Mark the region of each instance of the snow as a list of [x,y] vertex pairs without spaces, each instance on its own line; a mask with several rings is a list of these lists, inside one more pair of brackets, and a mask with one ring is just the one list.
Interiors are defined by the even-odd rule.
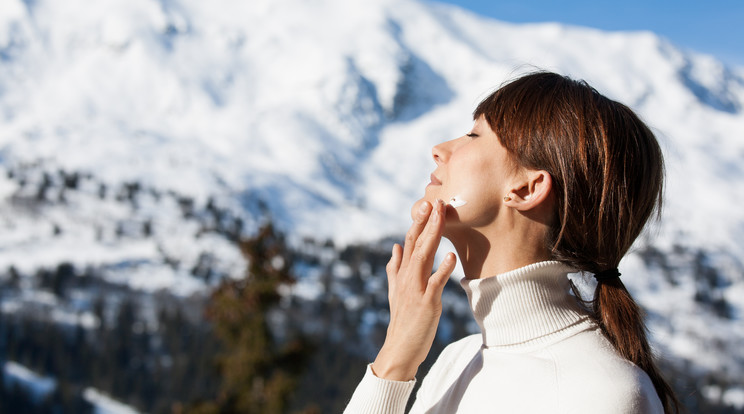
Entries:
[[[50,377],[40,375],[24,366],[12,361],[6,361],[3,367],[3,376],[5,387],[8,388],[16,384],[29,393],[38,403],[53,392],[57,385],[56,380]],[[99,414],[136,414],[139,412],[129,406],[115,400],[94,388],[88,387],[83,393],[83,398],[93,405],[94,413]]]
[[744,409],[744,388],[739,387],[735,387],[723,390],[718,386],[708,386],[703,389],[703,393],[707,399],[714,401],[719,401],[726,406],[732,407],[738,410]]
[[8,361],[4,363],[3,372],[4,385],[7,388],[17,385],[29,392],[32,397],[35,401],[40,401],[53,392],[56,387],[56,381],[52,378],[37,374],[22,365],[12,361]]
[[[453,6],[415,0],[336,1],[258,0],[247,3],[223,0],[206,3],[195,0],[112,0],[105,3],[4,0],[0,6],[0,270],[13,266],[25,275],[69,261],[77,269],[95,265],[108,280],[146,291],[168,289],[185,296],[209,285],[191,274],[202,254],[213,257],[219,275],[240,275],[246,263],[232,242],[205,227],[206,218],[185,217],[178,199],[189,198],[199,210],[210,198],[246,223],[245,233],[254,230],[264,205],[281,228],[298,237],[308,235],[342,244],[404,234],[410,222],[410,206],[422,195],[433,165],[430,147],[468,131],[474,106],[506,80],[540,67],[587,80],[601,92],[631,106],[650,124],[660,141],[666,157],[667,183],[663,220],[622,263],[623,279],[649,313],[652,336],[661,349],[707,372],[730,372],[741,379],[744,365],[735,345],[744,339],[744,264],[744,194],[744,67],[728,67],[711,56],[689,53],[651,32],[613,32],[556,24],[510,24],[478,16]],[[701,251],[725,283],[711,288],[730,305],[732,316],[725,319],[697,301],[694,252]],[[35,202],[38,184],[58,170],[88,174],[77,190],[66,191],[64,201]],[[323,291],[319,274],[309,269],[291,292],[310,301]],[[666,280],[664,267],[646,264],[638,250],[649,245],[668,255],[674,280]],[[138,183],[143,190],[130,202],[116,198],[126,183]],[[347,270],[337,268],[333,277],[348,277]],[[144,236],[144,223],[152,223],[151,236]],[[12,312],[14,303],[3,303],[3,311]],[[740,395],[731,390],[730,401],[741,401]],[[97,194],[101,185],[109,190],[104,197]],[[440,258],[452,245],[442,243]],[[60,184],[47,197],[55,199]]]
[[[7,165],[23,161],[53,159],[63,167],[92,172],[106,182],[136,181],[205,200],[221,181],[234,191],[278,190],[280,198],[266,201],[275,204],[281,219],[303,233],[330,236],[342,241],[378,238],[405,228],[407,216],[400,211],[423,191],[420,185],[433,165],[427,158],[431,144],[461,134],[477,100],[506,79],[534,68],[547,68],[587,79],[605,93],[635,106],[662,134],[669,149],[669,215],[686,218],[675,223],[674,230],[718,246],[741,245],[742,233],[715,218],[719,212],[740,224],[744,216],[721,203],[698,200],[690,206],[682,195],[700,193],[699,184],[733,174],[741,181],[742,141],[728,138],[744,134],[744,121],[737,114],[744,96],[744,80],[710,56],[686,54],[650,32],[614,33],[555,24],[514,25],[483,18],[447,5],[403,1],[388,10],[382,1],[362,5],[329,0],[316,7],[288,1],[248,8],[225,1],[207,8],[192,0],[163,5],[149,0],[130,2],[119,0],[105,7],[75,1],[62,5],[49,0],[26,4],[14,2],[0,29],[6,39],[6,54],[14,57],[1,65],[4,121],[0,125],[2,151]],[[728,193],[731,204],[743,201],[742,189]],[[379,203],[394,197],[399,203]],[[318,216],[328,225],[316,225]]]
[[738,387],[740,388],[734,388],[728,389],[724,392],[722,396],[722,400],[725,405],[734,407],[738,410],[744,409],[744,388]]
[[137,414],[140,412],[129,406],[115,400],[94,388],[88,387],[83,393],[83,397],[94,406],[94,414]]

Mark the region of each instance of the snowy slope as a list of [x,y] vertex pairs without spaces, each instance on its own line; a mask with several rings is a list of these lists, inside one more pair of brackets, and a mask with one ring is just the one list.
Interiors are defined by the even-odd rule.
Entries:
[[[649,32],[616,33],[552,24],[514,25],[480,17],[454,7],[421,1],[255,0],[250,2],[181,0],[39,1],[4,0],[0,5],[0,164],[5,170],[0,182],[0,270],[12,265],[26,272],[63,261],[106,267],[111,279],[146,289],[169,287],[187,294],[205,283],[192,276],[203,260],[214,261],[222,274],[236,274],[243,261],[223,233],[213,231],[241,220],[236,231],[250,231],[261,211],[267,210],[292,234],[334,238],[338,242],[374,239],[406,231],[410,204],[422,194],[432,168],[430,146],[466,132],[473,107],[493,88],[522,72],[542,68],[585,79],[602,92],[635,108],[658,133],[667,158],[667,196],[663,221],[622,265],[624,274],[650,275],[626,281],[650,312],[652,333],[661,347],[707,372],[726,372],[733,378],[744,378],[744,356],[736,345],[744,340],[744,208],[744,68],[726,67],[710,56],[685,53],[667,41]],[[65,178],[80,173],[74,186]]]
[[[460,134],[469,124],[469,112],[486,92],[521,71],[544,68],[587,79],[601,91],[638,109],[661,134],[669,160],[669,227],[673,233],[720,246],[739,244],[744,210],[728,208],[742,201],[742,188],[702,188],[713,183],[741,181],[742,133],[743,77],[708,56],[687,55],[651,33],[609,33],[554,24],[513,25],[481,18],[449,6],[408,1],[351,3],[342,1],[221,3],[134,1],[91,5],[84,1],[27,3],[11,0],[3,3],[0,31],[2,111],[0,143],[5,164],[51,159],[64,169],[94,172],[104,182],[138,181],[147,186],[171,190],[203,200],[215,192],[246,193],[264,199],[281,218],[305,231],[348,239],[371,238],[401,230],[409,203],[419,193],[432,164],[427,160],[431,144]],[[682,195],[724,192],[731,204],[716,202],[717,196],[690,202]],[[368,227],[347,226],[348,220]]]
[[[742,132],[741,110],[744,93],[743,78],[709,57],[685,55],[652,33],[613,33],[556,25],[514,25],[483,19],[451,7],[407,1],[390,5],[383,1],[360,4],[339,1],[222,3],[134,1],[95,5],[80,1],[27,3],[11,0],[3,3],[0,45],[2,52],[2,152],[5,164],[50,159],[67,169],[93,172],[104,181],[135,181],[204,199],[220,186],[234,192],[252,191],[282,213],[282,218],[309,232],[321,232],[349,239],[371,237],[400,229],[401,221],[380,227],[379,223],[402,215],[400,205],[389,206],[385,191],[404,192],[403,207],[414,197],[432,165],[426,160],[431,144],[459,134],[469,123],[469,113],[482,95],[516,73],[536,66],[587,79],[603,92],[637,108],[661,134],[669,155],[669,227],[702,241],[728,246],[742,233],[743,211],[712,200],[689,203],[680,194],[705,194],[710,181],[741,180]],[[367,230],[346,226],[346,215],[335,214],[339,206],[358,221],[376,224]],[[343,222],[317,226],[317,218],[329,212]],[[732,204],[742,201],[742,191],[728,187],[726,194]]]

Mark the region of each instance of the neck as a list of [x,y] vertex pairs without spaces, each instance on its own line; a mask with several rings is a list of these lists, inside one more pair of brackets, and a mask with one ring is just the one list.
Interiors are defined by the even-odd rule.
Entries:
[[489,277],[530,264],[551,259],[550,253],[544,246],[544,231],[523,231],[515,229],[504,233],[509,237],[499,235],[501,231],[491,231],[487,228],[467,228],[447,235],[457,251],[463,269],[468,278],[476,279]]

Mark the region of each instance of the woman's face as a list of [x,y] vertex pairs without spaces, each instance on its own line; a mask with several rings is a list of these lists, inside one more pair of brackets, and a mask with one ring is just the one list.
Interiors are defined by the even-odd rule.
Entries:
[[424,197],[413,206],[412,214],[418,210],[419,204],[425,200],[433,204],[437,199],[441,199],[446,203],[456,196],[467,203],[457,208],[447,206],[447,229],[461,226],[474,227],[485,227],[494,221],[503,202],[503,197],[508,193],[510,181],[514,176],[515,168],[510,156],[482,115],[476,120],[472,129],[467,135],[436,145],[431,152],[437,166],[431,177],[431,182],[427,185]]

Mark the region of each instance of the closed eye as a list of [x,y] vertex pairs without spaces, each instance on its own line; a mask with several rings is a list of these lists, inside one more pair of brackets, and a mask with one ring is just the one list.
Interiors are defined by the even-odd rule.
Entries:
[[475,138],[479,136],[480,135],[470,132],[472,133],[467,133],[466,136],[473,138]]

